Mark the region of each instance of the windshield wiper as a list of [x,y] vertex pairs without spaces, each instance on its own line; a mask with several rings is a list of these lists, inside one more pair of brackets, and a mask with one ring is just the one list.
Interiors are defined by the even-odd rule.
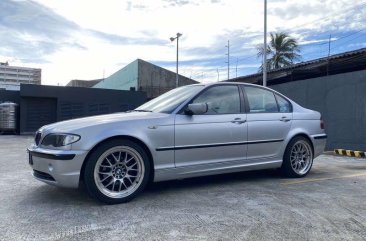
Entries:
[[132,110],[134,111],[139,112],[153,112],[149,110],[148,110],[134,109],[136,110]]

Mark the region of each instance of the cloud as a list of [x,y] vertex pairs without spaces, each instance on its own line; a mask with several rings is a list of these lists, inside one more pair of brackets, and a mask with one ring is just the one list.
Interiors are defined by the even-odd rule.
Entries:
[[99,31],[88,29],[90,30],[85,30],[86,32],[87,33],[91,35],[106,41],[112,44],[119,45],[162,45],[167,44],[168,41],[151,36],[154,33],[149,32],[145,32],[145,34],[150,35],[150,36],[144,36],[140,38],[127,37],[115,34],[107,33]]
[[131,1],[128,1],[127,3],[126,10],[129,11],[136,9],[142,10],[147,8],[147,6],[142,4],[136,4]]
[[310,5],[308,1],[300,2],[302,1],[298,1],[294,2],[287,3],[284,7],[283,1],[280,6],[272,8],[269,8],[268,12],[273,15],[282,17],[283,18],[287,20],[288,20],[301,16],[317,15],[324,12],[323,11],[324,3],[323,3],[319,1],[312,4],[311,3]]
[[60,16],[52,13],[52,10],[37,3],[30,1],[16,1],[2,0],[0,3],[0,32],[2,37],[0,54],[10,56],[21,59],[25,62],[37,61],[43,63],[48,61],[44,57],[61,49],[66,46],[71,46],[77,48],[86,48],[78,43],[73,43],[72,34],[80,29],[77,24],[67,20]]
[[[26,1],[0,0],[0,32],[1,36],[0,57],[6,59],[17,59],[21,64],[27,62],[27,66],[39,64],[43,71],[42,77],[49,85],[53,82],[67,83],[71,78],[93,78],[106,70],[106,76],[124,66],[117,63],[127,64],[137,58],[153,62],[174,71],[176,42],[170,42],[169,38],[177,32],[184,33],[179,42],[179,52],[180,66],[187,72],[200,72],[199,76],[215,76],[219,68],[221,78],[226,70],[227,52],[227,40],[230,40],[230,65],[236,67],[236,59],[242,75],[256,70],[260,60],[256,56],[256,46],[263,43],[263,0],[244,1],[230,0],[139,0],[131,1],[109,0],[107,4],[102,1],[79,0],[67,1],[34,0]],[[364,46],[366,36],[352,39],[364,33],[337,41],[341,37],[364,28],[366,12],[366,3],[346,0],[270,0],[268,4],[268,31],[284,31],[298,39],[306,59],[315,58],[327,53],[327,41],[332,33],[332,51],[345,50],[359,46]]]
[[[81,50],[87,50],[88,48],[78,36],[91,36],[114,45],[162,45],[167,43],[167,41],[154,37],[153,31],[146,31],[140,38],[128,37],[90,29],[86,29],[54,12],[52,9],[32,1],[20,1],[2,0],[0,3],[0,31],[2,38],[0,49],[0,55],[7,56],[21,60],[26,63],[32,62],[43,63],[48,63],[47,56],[62,50],[64,48],[73,48]],[[136,5],[132,6],[139,8],[142,6]]]
[[165,1],[168,5],[169,6],[182,6],[190,4],[194,4],[194,1],[184,0],[164,0],[164,3]]

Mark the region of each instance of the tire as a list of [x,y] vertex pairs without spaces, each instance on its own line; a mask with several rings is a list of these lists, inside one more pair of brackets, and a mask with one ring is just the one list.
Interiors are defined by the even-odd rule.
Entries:
[[113,140],[102,144],[90,155],[85,166],[84,176],[83,176],[85,185],[89,195],[106,204],[116,204],[128,202],[137,196],[146,186],[149,180],[151,167],[147,154],[141,146],[129,140]]
[[283,161],[281,169],[281,172],[287,177],[297,178],[304,177],[309,173],[312,167],[313,161],[313,150],[309,140],[303,137],[299,136],[292,139],[287,146],[284,154]]

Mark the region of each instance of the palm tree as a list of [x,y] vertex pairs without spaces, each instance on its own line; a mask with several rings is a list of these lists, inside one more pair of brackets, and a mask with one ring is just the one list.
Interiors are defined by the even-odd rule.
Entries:
[[[300,49],[298,43],[296,39],[291,37],[286,33],[282,32],[278,33],[270,33],[270,37],[271,39],[267,48],[267,70],[271,70],[292,65],[294,61],[301,59],[300,53]],[[258,57],[263,58],[264,50],[263,45],[257,47],[258,51]],[[259,67],[259,72],[262,72],[263,68],[263,62],[260,68]]]

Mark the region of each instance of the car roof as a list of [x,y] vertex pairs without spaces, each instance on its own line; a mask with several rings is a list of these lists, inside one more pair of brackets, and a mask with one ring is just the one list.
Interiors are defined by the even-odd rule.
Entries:
[[273,91],[273,89],[271,89],[271,88],[260,85],[248,83],[238,82],[213,82],[211,83],[203,83],[193,84],[191,85],[203,86],[208,87],[206,86],[223,85],[234,85],[232,84],[239,85],[251,86],[258,87],[268,89]]
[[240,85],[257,86],[261,86],[259,85],[247,83],[237,82],[213,82],[211,83],[204,83],[190,84],[193,86],[203,86],[220,85],[233,85],[231,84]]

